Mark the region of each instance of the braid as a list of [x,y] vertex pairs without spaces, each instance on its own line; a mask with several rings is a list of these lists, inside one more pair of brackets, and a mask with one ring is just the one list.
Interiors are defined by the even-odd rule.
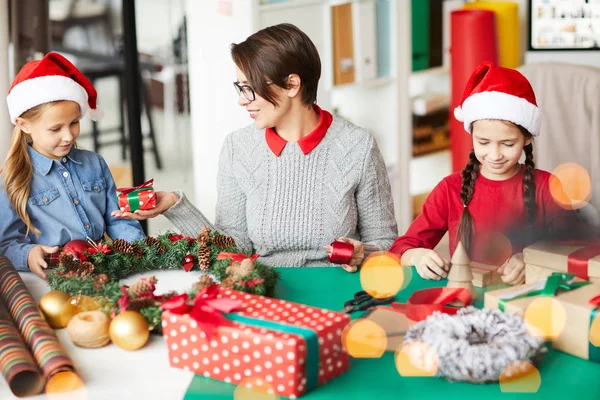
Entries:
[[472,150],[469,155],[469,160],[462,173],[462,184],[460,196],[464,207],[457,233],[457,242],[462,242],[463,245],[467,253],[470,251],[473,226],[473,219],[468,207],[469,204],[473,196],[475,181],[479,174],[480,164],[475,155],[474,151]]
[[524,147],[525,155],[525,165],[526,167],[523,179],[523,196],[526,215],[530,226],[533,227],[535,222],[535,218],[537,213],[536,196],[534,173],[535,166],[533,152],[533,145],[530,143]]

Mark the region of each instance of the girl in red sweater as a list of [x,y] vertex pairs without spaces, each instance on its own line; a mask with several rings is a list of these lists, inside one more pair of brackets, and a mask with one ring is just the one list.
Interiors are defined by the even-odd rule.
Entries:
[[[500,244],[497,239],[499,233],[508,238],[512,247],[508,249],[510,256],[499,269],[505,283],[518,284],[525,282],[525,268],[522,252],[523,248],[536,241],[549,229],[556,217],[569,213],[556,203],[550,192],[550,173],[535,169],[533,158],[533,137],[539,134],[541,116],[532,87],[525,77],[517,71],[496,66],[486,61],[478,66],[468,81],[461,105],[455,109],[455,117],[464,123],[465,130],[473,136],[473,147],[467,164],[462,173],[456,173],[443,179],[428,196],[422,211],[405,234],[395,241],[390,251],[400,256],[403,265],[415,265],[420,277],[438,280],[447,276],[450,262],[432,250],[449,230],[450,254],[454,252],[460,240],[473,261],[489,263],[490,248]],[[524,151],[525,155],[524,164],[518,163]]]

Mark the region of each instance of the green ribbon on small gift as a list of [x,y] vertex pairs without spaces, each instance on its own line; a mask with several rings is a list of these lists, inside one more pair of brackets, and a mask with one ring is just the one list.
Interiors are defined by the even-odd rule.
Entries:
[[117,189],[117,200],[122,195],[127,195],[127,201],[130,207],[131,212],[138,210],[140,207],[139,193],[148,190],[154,190],[153,185],[153,179],[150,179],[140,186],[134,187],[121,188]]
[[[541,281],[537,284],[530,286],[525,292],[516,292],[513,296],[509,295],[499,299],[499,309],[505,312],[506,302],[529,297],[540,296],[553,297],[557,294],[580,288],[581,287],[590,284],[590,282],[584,281],[578,282],[574,282],[575,274],[555,272],[544,281]],[[543,283],[543,287],[539,286]]]
[[[526,291],[514,293],[514,296],[508,296],[499,299],[499,309],[505,312],[506,303],[510,301],[529,297],[540,296],[553,297],[558,294],[577,289],[591,283],[586,281],[574,282],[576,274],[570,273],[563,273],[555,272],[544,281],[541,281],[537,284],[530,286]],[[589,360],[597,362],[600,362],[600,347],[595,346],[589,341]],[[597,307],[591,311],[589,324],[590,328],[598,312],[599,303],[591,303]],[[539,286],[543,283],[543,287]]]

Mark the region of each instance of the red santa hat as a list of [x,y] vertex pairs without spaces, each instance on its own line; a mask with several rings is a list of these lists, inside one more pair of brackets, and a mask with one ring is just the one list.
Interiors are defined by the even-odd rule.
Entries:
[[518,71],[497,66],[490,62],[483,62],[475,70],[467,83],[461,103],[454,111],[455,118],[459,121],[464,122],[464,129],[470,134],[472,122],[483,119],[493,119],[509,121],[525,128],[534,136],[539,135],[541,122],[541,112],[538,107],[533,89],[528,80]]
[[103,111],[96,105],[97,93],[91,82],[69,61],[61,55],[53,52],[46,55],[43,59],[32,61],[23,66],[16,77],[8,93],[7,100],[11,122],[15,124],[16,118],[28,110],[38,105],[54,101],[69,100],[79,104],[82,116],[87,114],[92,120],[100,120],[103,116]]

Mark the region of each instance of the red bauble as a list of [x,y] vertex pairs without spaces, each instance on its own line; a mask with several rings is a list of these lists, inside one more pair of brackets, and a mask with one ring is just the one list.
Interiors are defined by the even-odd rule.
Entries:
[[83,240],[73,240],[64,245],[61,253],[72,254],[75,259],[80,260],[82,257],[85,258],[85,251],[90,247],[89,243]]

